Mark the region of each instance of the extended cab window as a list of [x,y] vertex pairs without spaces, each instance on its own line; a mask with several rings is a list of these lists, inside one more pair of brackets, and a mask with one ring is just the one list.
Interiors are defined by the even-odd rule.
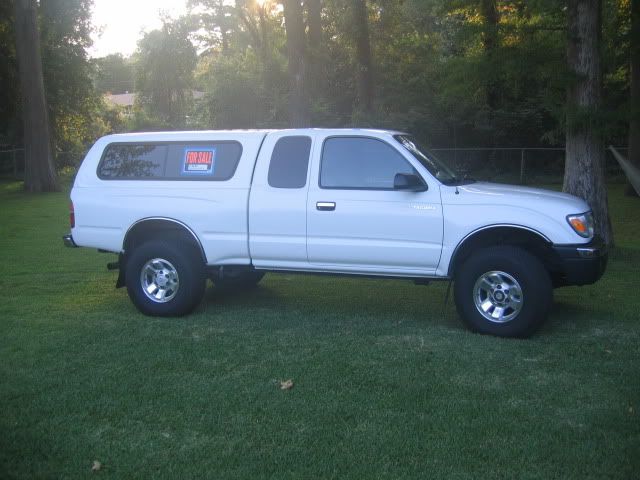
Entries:
[[158,145],[110,145],[106,150],[99,166],[99,176],[106,179],[125,178],[157,178],[163,176],[166,158],[167,147]]
[[98,177],[107,180],[142,180],[147,179],[170,180],[228,180],[233,176],[241,156],[242,150],[240,143],[233,141],[220,141],[216,142],[172,142],[153,144],[113,144],[108,146],[105,151],[98,167]]
[[399,152],[382,140],[364,137],[330,137],[324,143],[321,165],[320,186],[324,188],[345,189],[370,189],[393,190],[395,176],[399,173],[417,175],[417,171],[412,166]]
[[268,174],[268,182],[271,187],[278,188],[301,188],[306,185],[311,143],[311,138],[306,136],[287,136],[279,139],[275,144],[271,158]]

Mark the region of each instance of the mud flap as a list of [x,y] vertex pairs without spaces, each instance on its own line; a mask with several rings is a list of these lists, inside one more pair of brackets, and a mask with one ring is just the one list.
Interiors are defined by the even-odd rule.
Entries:
[[116,289],[121,288],[125,286],[125,267],[126,263],[124,254],[120,252],[118,259],[118,268],[119,272],[115,287]]

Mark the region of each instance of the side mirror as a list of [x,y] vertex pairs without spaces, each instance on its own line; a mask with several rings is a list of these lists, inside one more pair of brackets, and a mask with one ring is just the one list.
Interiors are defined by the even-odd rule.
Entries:
[[418,175],[399,173],[395,175],[394,182],[394,189],[407,191],[420,192],[428,190],[428,186],[424,182]]

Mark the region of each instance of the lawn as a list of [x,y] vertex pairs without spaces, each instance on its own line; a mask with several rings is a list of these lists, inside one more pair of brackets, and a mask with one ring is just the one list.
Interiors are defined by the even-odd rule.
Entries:
[[[604,278],[594,286],[557,289],[552,317],[540,333],[528,340],[509,340],[476,335],[463,330],[452,304],[444,306],[445,283],[415,287],[411,282],[268,274],[256,291],[226,297],[211,287],[196,313],[182,319],[154,319],[137,314],[123,289],[114,290],[116,274],[104,268],[114,257],[87,249],[64,249],[60,237],[68,231],[67,194],[24,195],[16,183],[0,183],[0,285],[4,294],[0,309],[0,478],[410,478],[640,478],[640,200],[622,196],[622,185],[611,185],[610,200],[617,245]],[[290,379],[295,383],[292,390],[280,390],[279,381]],[[96,473],[91,468],[95,459],[103,465]]]

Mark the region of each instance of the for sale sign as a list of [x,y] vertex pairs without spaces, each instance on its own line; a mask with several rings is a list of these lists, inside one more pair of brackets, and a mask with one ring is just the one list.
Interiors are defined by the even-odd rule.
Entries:
[[182,175],[213,175],[215,164],[215,148],[189,147],[185,149],[183,164]]

